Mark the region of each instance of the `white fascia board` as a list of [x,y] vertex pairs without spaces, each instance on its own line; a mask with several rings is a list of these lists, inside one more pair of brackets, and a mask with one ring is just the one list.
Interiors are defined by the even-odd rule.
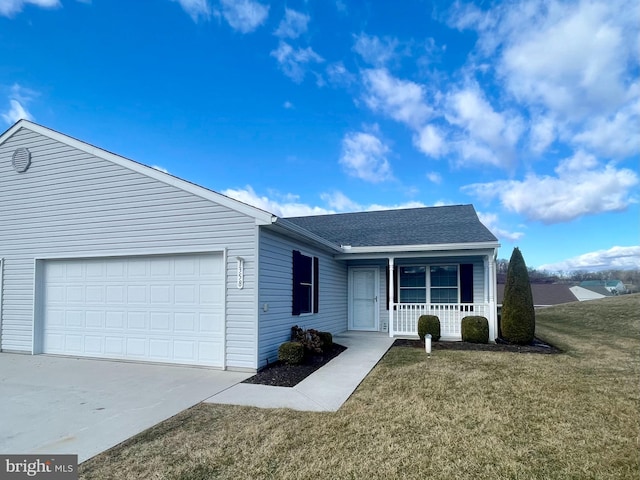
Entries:
[[410,257],[418,253],[427,254],[430,256],[454,255],[482,255],[493,254],[500,244],[496,242],[479,242],[477,243],[443,244],[425,245],[400,245],[369,247],[342,247],[343,253],[336,256],[337,259],[350,259],[355,257],[364,258],[386,258],[390,256],[399,257],[405,256]]
[[267,225],[273,222],[274,215],[268,212],[244,203],[180,178],[99,148],[77,139],[29,121],[22,119],[0,136],[0,146],[20,129],[24,128],[65,144],[89,154],[98,157],[134,171],[216,203],[256,219],[256,225]]

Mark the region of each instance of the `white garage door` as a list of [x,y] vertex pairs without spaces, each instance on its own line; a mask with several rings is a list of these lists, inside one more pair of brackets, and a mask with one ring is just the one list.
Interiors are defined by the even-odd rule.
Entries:
[[222,254],[202,254],[196,255],[155,256],[120,258],[45,261],[44,270],[44,308],[43,353],[199,365],[222,366],[224,333],[224,267]]

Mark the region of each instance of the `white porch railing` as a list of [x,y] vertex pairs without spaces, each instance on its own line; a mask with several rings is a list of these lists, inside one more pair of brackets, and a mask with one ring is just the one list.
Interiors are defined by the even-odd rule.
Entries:
[[415,304],[404,303],[400,304],[393,304],[390,313],[393,317],[391,324],[392,328],[391,336],[406,335],[418,336],[418,320],[421,315],[435,315],[440,319],[441,335],[442,339],[461,340],[461,321],[463,317],[472,315],[475,316],[483,316],[490,320],[489,313],[489,304],[482,303],[466,304]]

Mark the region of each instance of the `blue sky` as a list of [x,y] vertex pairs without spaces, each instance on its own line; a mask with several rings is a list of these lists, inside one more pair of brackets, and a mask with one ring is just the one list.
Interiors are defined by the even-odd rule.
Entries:
[[501,239],[500,258],[509,258],[513,247],[519,246],[529,266],[561,271],[612,268],[640,268],[639,224],[640,94],[639,8],[637,1],[543,1],[486,2],[306,0],[281,2],[262,0],[0,0],[0,121],[5,129],[22,117],[283,216],[290,216],[387,208],[473,203],[485,224]]

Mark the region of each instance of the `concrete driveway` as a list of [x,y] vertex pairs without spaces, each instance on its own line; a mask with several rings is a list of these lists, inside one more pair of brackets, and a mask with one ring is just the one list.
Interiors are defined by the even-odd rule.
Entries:
[[79,463],[180,412],[248,378],[250,374],[198,368],[117,362],[111,361],[0,353],[0,452],[7,454],[78,454]]

